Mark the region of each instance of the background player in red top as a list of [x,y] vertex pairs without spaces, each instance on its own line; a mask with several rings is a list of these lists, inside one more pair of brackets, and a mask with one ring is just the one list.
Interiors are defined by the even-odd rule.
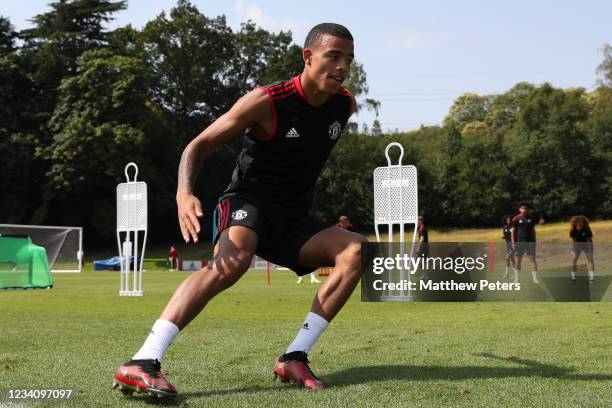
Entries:
[[345,215],[341,215],[337,224],[335,225],[338,227],[346,229],[350,231],[353,231],[353,226],[350,222],[349,218]]
[[307,36],[303,52],[304,68],[300,76],[273,86],[257,88],[246,95],[191,142],[183,153],[179,169],[177,197],[179,223],[186,242],[198,242],[200,230],[199,218],[203,216],[201,203],[193,194],[194,185],[204,158],[231,138],[246,130],[243,149],[239,156],[232,180],[216,209],[217,227],[213,260],[208,266],[190,275],[177,289],[142,347],[132,359],[118,368],[114,377],[115,386],[166,397],[176,395],[176,390],[161,374],[160,363],[169,345],[181,329],[194,319],[212,298],[235,283],[247,270],[255,253],[275,263],[289,267],[302,276],[321,266],[334,266],[333,271],[316,294],[311,308],[295,339],[277,360],[273,369],[275,376],[307,388],[322,389],[326,385],[314,375],[308,366],[307,354],[323,331],[348,299],[360,278],[360,249],[365,237],[342,228],[327,226],[308,217],[307,212],[311,203],[316,179],[354,109],[354,97],[340,85],[347,76],[354,57],[352,34],[339,24],[325,23],[314,27]]
[[536,220],[529,212],[527,203],[519,203],[519,214],[513,218],[512,238],[513,246],[516,258],[516,267],[514,271],[515,277],[515,282],[519,282],[519,276],[523,257],[526,253],[533,265],[532,274],[533,283],[539,283],[537,272],[538,268],[536,258],[536,234],[535,230]]
[[577,261],[583,251],[587,259],[589,281],[593,282],[595,278],[595,268],[593,256],[593,235],[589,225],[589,221],[585,216],[579,215],[571,218],[570,223],[570,237],[572,240],[572,267],[570,280],[575,283],[576,277]]
[[173,246],[171,246],[169,252],[169,258],[168,258],[170,265],[170,270],[174,270],[174,268],[178,269],[177,258],[177,251],[175,247]]

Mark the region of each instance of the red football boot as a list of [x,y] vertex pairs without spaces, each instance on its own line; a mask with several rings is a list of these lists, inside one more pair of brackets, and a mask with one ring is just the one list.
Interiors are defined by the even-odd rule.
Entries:
[[113,378],[113,388],[117,388],[125,394],[130,395],[134,392],[145,393],[152,397],[167,398],[174,398],[177,394],[175,387],[166,380],[162,373],[159,361],[155,360],[131,360],[118,367]]
[[300,387],[308,389],[314,389],[321,390],[327,387],[326,385],[316,377],[308,365],[309,362],[306,353],[299,351],[287,353],[280,356],[277,360],[273,368],[274,376],[284,382],[296,383]]

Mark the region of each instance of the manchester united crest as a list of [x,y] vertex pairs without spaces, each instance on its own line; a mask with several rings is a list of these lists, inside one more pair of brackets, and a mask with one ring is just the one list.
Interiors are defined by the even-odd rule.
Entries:
[[330,125],[329,130],[329,136],[331,140],[335,140],[339,137],[342,127],[341,123],[339,121],[335,121]]

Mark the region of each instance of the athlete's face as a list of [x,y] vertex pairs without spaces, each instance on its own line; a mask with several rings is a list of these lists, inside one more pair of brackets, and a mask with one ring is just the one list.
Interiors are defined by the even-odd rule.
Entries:
[[528,210],[526,206],[523,206],[519,207],[519,211],[521,214],[525,214],[529,211]]
[[312,47],[304,49],[304,57],[309,78],[316,84],[319,91],[328,94],[335,94],[349,73],[350,66],[354,58],[354,50],[353,41],[329,35],[324,35],[319,42]]

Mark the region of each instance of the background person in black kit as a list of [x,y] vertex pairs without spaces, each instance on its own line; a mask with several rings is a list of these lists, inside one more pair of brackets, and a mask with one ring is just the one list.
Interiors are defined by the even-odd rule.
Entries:
[[514,281],[518,283],[523,257],[526,253],[533,265],[532,274],[533,283],[539,283],[537,274],[538,268],[536,260],[536,237],[535,226],[538,222],[529,212],[527,203],[524,202],[519,204],[519,214],[513,218],[512,238],[513,246],[516,258],[516,267],[514,270]]
[[593,255],[593,235],[589,225],[589,221],[586,216],[579,215],[571,218],[570,223],[570,236],[572,240],[572,268],[570,281],[575,283],[576,277],[577,261],[583,251],[587,259],[589,281],[593,282],[595,278],[595,269]]
[[505,240],[506,244],[505,260],[506,264],[504,276],[506,280],[509,276],[510,265],[514,269],[512,270],[516,269],[515,261],[514,256],[514,251],[512,241],[512,230],[513,226],[512,217],[513,216],[507,215],[503,217],[503,223],[502,230],[503,234],[502,238]]

